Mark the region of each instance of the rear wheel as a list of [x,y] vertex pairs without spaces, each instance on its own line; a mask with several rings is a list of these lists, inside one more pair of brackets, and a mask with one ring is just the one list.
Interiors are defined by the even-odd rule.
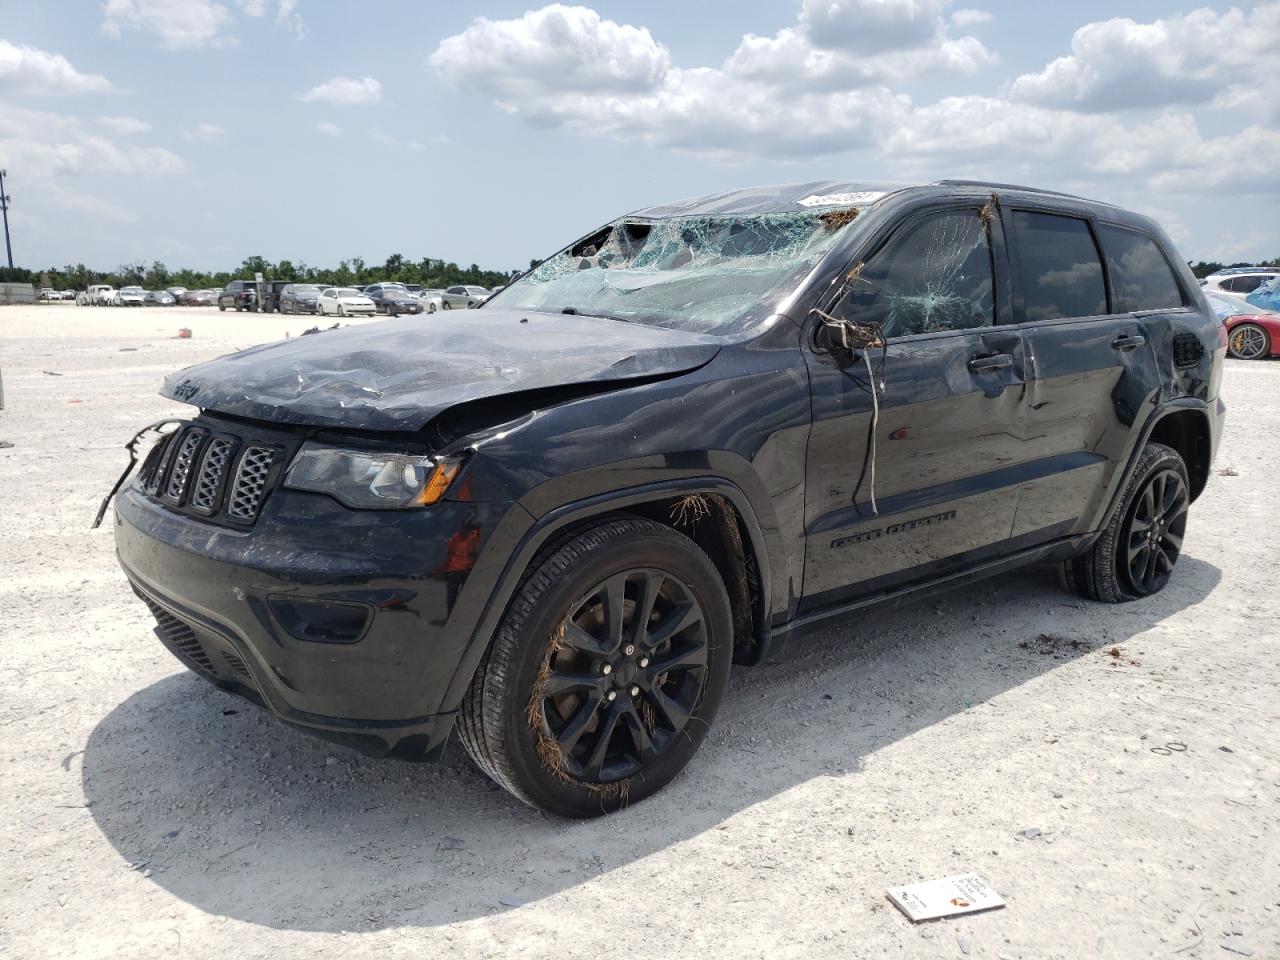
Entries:
[[1064,581],[1070,592],[1103,602],[1122,603],[1157,593],[1166,586],[1181,552],[1190,502],[1190,490],[1186,465],[1175,449],[1153,442],[1146,447],[1124,489],[1118,508],[1096,543],[1083,555],[1063,564]]
[[1270,352],[1270,336],[1264,328],[1256,324],[1244,323],[1233,328],[1228,335],[1228,352],[1233,357],[1249,360],[1266,358]]
[[525,802],[559,816],[582,818],[602,815],[651,795],[672,780],[692,758],[714,718],[727,683],[732,652],[732,624],[726,592],[714,565],[696,544],[673,529],[641,518],[619,517],[577,535],[546,556],[517,592],[465,697],[459,716],[460,739],[483,772]]

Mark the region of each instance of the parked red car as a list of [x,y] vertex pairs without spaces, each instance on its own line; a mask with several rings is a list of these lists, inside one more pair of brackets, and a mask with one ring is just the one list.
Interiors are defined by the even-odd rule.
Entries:
[[1239,359],[1261,359],[1273,356],[1280,356],[1280,314],[1250,304],[1242,299],[1225,294],[1206,291],[1206,298],[1215,312],[1222,320],[1227,333],[1228,354]]

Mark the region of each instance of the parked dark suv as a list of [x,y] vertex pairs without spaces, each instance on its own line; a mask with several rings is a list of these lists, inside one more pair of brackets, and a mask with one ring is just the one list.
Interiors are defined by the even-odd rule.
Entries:
[[238,312],[245,311],[257,311],[257,300],[256,283],[251,280],[233,280],[228,283],[218,295],[217,304],[220,311],[224,311],[231,308]]
[[644,209],[591,232],[504,289],[463,324],[423,325],[416,317],[333,330],[206,362],[170,376],[161,392],[201,410],[163,433],[115,504],[116,544],[127,577],[157,618],[159,638],[194,672],[293,723],[370,753],[433,758],[454,728],[480,768],[520,798],[561,816],[592,816],[647,797],[677,775],[706,735],[725,691],[731,663],[760,664],[796,632],[886,602],[1042,561],[1059,564],[1071,591],[1110,603],[1148,596],[1167,584],[1182,548],[1190,505],[1204,488],[1222,424],[1223,331],[1165,234],[1150,220],[1108,205],[1025,188],[950,181],[910,187],[824,182],[736,191]]

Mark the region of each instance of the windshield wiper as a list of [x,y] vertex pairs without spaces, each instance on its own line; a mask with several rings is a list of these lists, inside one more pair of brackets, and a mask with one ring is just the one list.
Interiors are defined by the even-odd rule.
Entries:
[[[629,323],[635,322],[623,317],[605,313],[592,311],[585,315]],[[583,315],[576,307],[566,306],[559,311],[562,314],[578,316]]]

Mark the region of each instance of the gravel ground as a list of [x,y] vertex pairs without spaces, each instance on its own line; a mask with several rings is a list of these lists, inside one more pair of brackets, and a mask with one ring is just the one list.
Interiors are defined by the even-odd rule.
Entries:
[[[115,566],[110,529],[88,530],[99,501],[126,461],[120,446],[140,425],[182,408],[155,395],[162,376],[181,366],[309,326],[307,318],[249,317],[202,309],[116,310],[50,306],[0,308],[0,363],[7,407],[0,422],[0,546],[0,633],[4,690],[0,703],[0,954],[16,957],[418,957],[448,954],[471,957],[1172,957],[1280,957],[1280,748],[1277,744],[1280,547],[1272,535],[1280,461],[1280,362],[1228,363],[1229,429],[1208,491],[1193,509],[1185,553],[1171,586],[1156,598],[1113,608],[1064,596],[1050,571],[1031,570],[830,629],[794,645],[780,664],[736,672],[720,721],[689,772],[656,798],[600,822],[557,822],[517,803],[472,770],[456,742],[439,766],[369,760],[291,730],[185,672],[152,636],[150,619]],[[884,899],[887,886],[976,870],[1009,900],[1005,910],[913,926]]]

